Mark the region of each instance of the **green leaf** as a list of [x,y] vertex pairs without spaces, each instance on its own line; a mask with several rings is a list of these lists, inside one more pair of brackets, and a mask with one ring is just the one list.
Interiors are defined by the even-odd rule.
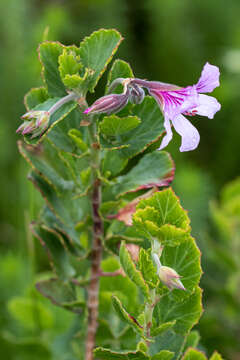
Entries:
[[200,317],[202,312],[201,295],[201,288],[196,288],[195,292],[190,296],[180,302],[176,302],[176,301],[171,295],[171,293],[166,294],[161,297],[161,299],[154,309],[154,316],[156,320],[159,324],[176,320],[176,322],[172,329],[177,333],[185,334],[197,323]]
[[78,147],[82,152],[83,152],[87,151],[88,147],[86,143],[83,141],[81,132],[77,129],[72,129],[68,131],[68,134]]
[[35,330],[39,328],[43,328],[47,329],[53,327],[53,315],[39,300],[35,298],[14,297],[7,303],[8,310],[13,317],[18,321],[25,327],[31,330]]
[[210,359],[211,360],[223,360],[222,356],[217,352],[215,351],[212,355]]
[[159,223],[157,224],[160,228],[163,225],[168,224],[173,225],[178,228],[185,229],[183,230],[189,231],[190,227],[189,225],[190,221],[185,210],[181,206],[178,197],[176,196],[171,188],[155,193],[151,198],[141,200],[137,206],[137,209],[143,209],[147,206],[151,207],[158,211],[159,215],[159,220],[158,218]]
[[189,236],[189,237],[176,248],[168,246],[165,246],[162,253],[161,258],[162,265],[167,266],[172,268],[181,276],[181,280],[183,284],[187,291],[182,291],[175,288],[172,292],[172,296],[175,297],[175,300],[184,298],[194,291],[200,280],[202,272],[200,262],[200,252],[193,238]]
[[62,279],[66,279],[75,275],[75,271],[70,262],[70,256],[68,253],[64,240],[61,235],[54,230],[49,228],[44,225],[40,226],[41,225],[34,224],[31,228],[34,234],[40,241],[43,246],[48,250],[48,254],[50,263],[55,271]]
[[158,151],[151,153],[147,154],[142,158],[140,160],[135,167],[132,168],[126,175],[120,176],[116,179],[116,183],[109,189],[114,195],[118,197],[128,192],[132,191],[136,191],[149,188],[156,186],[166,186],[173,180],[174,172],[174,165],[172,160],[169,154],[165,152],[159,152]]
[[44,280],[37,282],[36,287],[39,292],[45,297],[49,299],[53,304],[64,308],[78,314],[82,312],[85,306],[84,299],[78,298],[76,290],[76,287],[69,283],[70,282],[65,282],[59,279],[53,278],[55,279],[50,279]]
[[139,269],[141,272],[145,280],[151,288],[155,288],[157,286],[159,279],[156,272],[156,268],[153,263],[151,258],[151,254],[147,251],[142,248],[140,250],[139,257],[139,261],[138,266],[139,264]]
[[174,354],[174,353],[167,350],[163,350],[161,351],[157,354],[156,354],[150,358],[152,359],[150,360],[171,360],[173,358]]
[[89,37],[87,37],[81,42],[80,47],[79,53],[81,58],[81,61],[85,67],[92,70],[87,78],[88,88],[92,93],[99,79],[105,70],[107,65],[111,60],[122,40],[122,38],[119,32],[113,29],[109,30],[102,29],[92,33]]
[[24,103],[28,111],[34,108],[38,105],[45,102],[49,97],[47,90],[45,87],[41,87],[37,88],[33,88],[25,95],[24,99]]
[[194,330],[195,331],[192,331],[188,334],[185,344],[183,352],[186,350],[190,347],[195,348],[197,347],[200,340],[200,336],[198,331]]
[[[107,84],[106,89],[106,93],[107,93],[111,84],[115,79],[120,78],[133,78],[134,76],[131,68],[129,64],[122,60],[118,59],[116,60],[115,60],[108,74]],[[114,93],[121,93],[123,88],[122,85],[118,85],[116,89],[115,88]]]
[[100,142],[103,148],[110,149],[121,148],[118,150],[122,157],[129,159],[142,152],[150,145],[154,142],[158,140],[165,131],[163,124],[163,117],[161,112],[156,102],[152,97],[146,96],[142,103],[133,107],[132,114],[133,116],[137,116],[141,121],[140,125],[136,128],[132,130],[125,134],[119,135],[118,139],[113,142],[109,138],[108,140],[104,139],[100,136]]
[[141,336],[143,336],[143,327],[138,323],[136,319],[127,312],[124,308],[120,300],[115,296],[113,296],[112,299],[112,303],[115,310],[118,315],[122,321],[126,322],[129,325]]
[[58,221],[53,223],[52,226],[59,228],[63,233],[67,234],[77,249],[81,250],[81,246],[79,240],[79,234],[75,226],[88,215],[86,214],[90,214],[90,207],[89,200],[86,196],[84,197],[72,199],[72,194],[67,191],[64,192],[61,197],[58,197],[56,193],[52,187],[40,176],[34,172],[31,172],[28,178],[32,181],[34,185],[40,192],[48,207],[55,216]]
[[175,325],[176,321],[174,321],[176,320],[164,323],[157,327],[152,327],[151,330],[151,336],[157,336],[161,334],[162,334],[170,329]]
[[59,65],[58,60],[63,51],[64,47],[63,45],[57,42],[44,42],[39,45],[38,51],[41,63],[43,67],[43,75],[48,89],[48,93],[52,96],[57,96],[61,97],[66,95],[66,91],[63,83],[61,79],[58,67]]
[[62,79],[63,81],[66,75],[70,75],[79,74],[79,71],[82,67],[83,66],[80,61],[80,57],[77,56],[75,52],[66,48],[65,48],[62,53],[59,57],[58,59],[59,65],[59,71]]
[[99,126],[100,132],[108,136],[115,136],[120,135],[129,131],[135,128],[139,125],[141,121],[140,120],[137,116],[130,116],[122,118],[119,117],[115,115],[110,115],[112,116],[105,116],[101,122]]
[[207,360],[206,356],[201,352],[197,350],[191,348],[187,350],[187,351],[182,358],[182,360]]
[[101,347],[94,349],[94,354],[96,358],[99,358],[105,360],[150,360],[149,356],[140,351],[132,352],[116,352],[108,349],[100,348]]
[[173,358],[173,360],[178,360],[180,357],[182,353],[182,349],[184,345],[185,339],[185,337],[181,334],[179,334],[175,332],[171,329],[169,329],[169,330],[161,334],[155,338],[155,342],[150,345],[150,351],[153,355],[159,352],[163,349],[167,349],[175,354]]
[[104,176],[110,177],[115,176],[119,173],[126,167],[127,163],[127,159],[121,158],[121,157],[117,151],[116,150],[111,152],[105,151],[101,166],[101,170]]
[[136,267],[124,243],[122,242],[120,249],[120,261],[124,271],[127,275],[141,290],[145,297],[149,298],[149,288],[144,279],[141,273]]
[[19,150],[23,157],[29,162],[33,169],[39,173],[48,183],[54,187],[56,191],[60,193],[67,190],[73,190],[74,183],[71,177],[71,174],[65,163],[60,159],[59,154],[56,149],[56,148],[51,145],[49,141],[44,141],[42,147],[31,146],[19,141],[18,144]]

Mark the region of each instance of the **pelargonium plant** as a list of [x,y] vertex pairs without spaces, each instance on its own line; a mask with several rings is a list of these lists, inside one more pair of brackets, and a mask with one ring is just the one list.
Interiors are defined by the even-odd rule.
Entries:
[[[118,31],[101,29],[83,40],[79,46],[65,46],[57,42],[42,42],[38,50],[41,63],[44,86],[31,89],[25,98],[27,113],[21,117],[24,121],[17,130],[24,135],[24,141],[19,141],[19,150],[31,167],[29,178],[44,199],[44,205],[38,219],[31,224],[32,233],[45,247],[53,273],[36,284],[37,290],[55,304],[76,314],[76,324],[71,334],[71,359],[130,359],[135,360],[206,359],[205,354],[197,350],[199,335],[191,329],[198,322],[202,312],[202,292],[199,285],[201,275],[200,252],[191,234],[190,221],[178,198],[169,186],[174,178],[175,165],[169,153],[162,151],[172,138],[171,124],[182,137],[181,152],[195,149],[199,142],[199,133],[185,116],[201,115],[212,118],[221,107],[215,98],[203,94],[211,92],[219,85],[219,69],[207,62],[196,85],[184,87],[136,78],[129,64],[122,60],[116,59],[109,70],[104,95],[89,106],[87,100],[88,93],[93,91],[123,39]],[[211,360],[221,360],[219,353],[213,353]]]

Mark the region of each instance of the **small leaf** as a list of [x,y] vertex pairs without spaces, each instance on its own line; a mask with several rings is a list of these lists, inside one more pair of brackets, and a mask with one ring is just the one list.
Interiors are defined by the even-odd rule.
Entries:
[[176,320],[164,323],[157,327],[152,327],[151,330],[151,336],[157,336],[164,333],[165,332],[170,329],[175,325],[176,321],[174,321]]
[[142,352],[143,351],[129,352],[115,352],[111,350],[102,348],[99,347],[94,350],[94,354],[96,358],[99,358],[105,360],[150,360],[149,356]]
[[200,340],[200,336],[198,331],[194,330],[195,331],[191,331],[188,335],[185,343],[183,352],[185,352],[185,350],[186,350],[190,347],[195,348],[197,347]]
[[124,243],[122,243],[120,249],[120,261],[124,271],[128,276],[141,290],[145,297],[149,298],[149,288],[144,279],[141,273],[136,267]]
[[137,321],[137,320],[126,311],[123,306],[119,299],[115,296],[113,296],[112,299],[112,303],[114,307],[114,308],[121,320],[125,322],[133,328],[139,335],[143,336],[143,328]]
[[78,147],[82,152],[83,152],[87,151],[88,147],[86,143],[83,141],[81,132],[77,129],[72,129],[68,131],[68,134]]
[[57,42],[44,42],[40,44],[38,49],[41,62],[43,66],[43,75],[48,89],[48,93],[52,96],[57,96],[61,97],[66,95],[66,91],[63,83],[61,79],[58,67],[59,66],[58,59],[63,52],[64,46]]
[[161,351],[157,354],[156,354],[150,358],[152,359],[150,360],[171,360],[173,358],[174,354],[173,352],[167,350],[163,350]]
[[182,358],[182,360],[207,360],[206,356],[201,352],[198,350],[194,350],[196,349],[189,348]]
[[[118,60],[115,60],[108,74],[107,86],[106,87],[106,92],[108,92],[110,86],[113,81],[118,78],[133,78],[134,76],[131,68],[129,64],[126,62],[122,60],[116,59]],[[119,85],[118,86],[114,92],[117,93],[121,93],[122,91],[122,87],[123,86]]]
[[141,272],[145,280],[151,288],[155,288],[156,287],[159,280],[159,279],[156,272],[156,268],[153,263],[151,257],[151,256],[148,251],[147,251],[142,248],[140,249],[139,258],[139,269]]
[[210,359],[211,360],[223,360],[222,356],[221,356],[216,350],[212,355]]
[[122,40],[122,38],[119,32],[115,30],[108,30],[102,29],[92,33],[89,37],[87,37],[81,42],[80,47],[79,53],[81,58],[81,61],[85,67],[92,70],[86,80],[88,83],[88,88],[92,93],[99,79],[105,70],[107,65],[116,51]]
[[120,135],[129,131],[135,128],[139,125],[141,121],[140,120],[137,116],[130,116],[122,118],[119,117],[115,115],[110,115],[112,116],[105,116],[99,126],[101,134],[102,133],[108,136],[115,136]]
[[70,75],[79,74],[79,70],[81,69],[83,65],[81,64],[80,60],[73,51],[70,51],[66,48],[65,48],[62,53],[59,57],[58,59],[59,65],[59,71],[62,79],[63,81],[66,75]]
[[25,95],[24,99],[24,103],[28,111],[34,108],[38,105],[45,102],[49,97],[47,90],[45,87],[41,87],[37,88],[33,88]]

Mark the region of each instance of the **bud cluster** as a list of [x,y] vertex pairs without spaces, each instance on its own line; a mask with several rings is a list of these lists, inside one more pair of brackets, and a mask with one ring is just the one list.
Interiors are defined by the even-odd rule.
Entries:
[[50,113],[47,111],[43,111],[33,110],[28,112],[21,117],[24,121],[18,128],[16,131],[17,133],[21,132],[23,136],[24,135],[28,134],[32,134],[32,138],[34,138],[40,135],[47,129],[49,122],[50,117]]

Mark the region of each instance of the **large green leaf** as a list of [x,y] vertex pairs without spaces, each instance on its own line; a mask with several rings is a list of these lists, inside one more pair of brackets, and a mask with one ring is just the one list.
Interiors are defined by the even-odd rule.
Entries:
[[199,282],[202,272],[200,262],[200,252],[193,238],[189,236],[188,238],[175,248],[176,247],[165,246],[162,253],[161,258],[162,265],[168,266],[172,268],[181,276],[181,280],[183,284],[187,291],[178,290],[178,289],[173,290],[172,295],[174,297],[177,299],[181,299],[190,294],[195,289]]
[[147,154],[142,158],[140,160],[135,167],[132,168],[126,175],[120,176],[116,179],[116,183],[109,189],[114,195],[118,197],[128,192],[155,187],[163,186],[167,186],[173,179],[174,173],[174,165],[169,153],[156,151],[155,152]]
[[83,298],[78,298],[76,288],[73,284],[59,279],[54,278],[52,279],[42,280],[36,283],[36,287],[41,294],[45,297],[49,299],[54,305],[57,305],[76,313],[81,313],[85,305]]
[[64,240],[60,234],[54,230],[45,226],[46,225],[41,225],[33,224],[31,227],[34,235],[39,239],[41,243],[47,250],[50,262],[53,268],[60,278],[65,279],[73,277],[75,271],[71,264],[70,258],[70,254],[69,254]]
[[85,38],[80,44],[80,48],[79,52],[81,59],[81,61],[85,67],[91,70],[86,80],[88,84],[88,89],[92,92],[102,74],[105,70],[108,63],[109,63],[121,42],[122,38],[119,32],[115,30],[111,29],[109,30],[101,29],[92,33],[90,36]]
[[181,206],[178,197],[176,196],[171,188],[155,193],[151,198],[141,200],[137,206],[137,209],[144,209],[147,205],[153,208],[157,211],[159,216],[157,225],[160,227],[166,224],[174,225],[175,227],[180,228],[189,232],[190,228],[189,224],[190,222],[187,213]]
[[45,200],[47,205],[59,221],[59,224],[54,224],[61,226],[62,231],[68,235],[78,248],[81,248],[79,240],[79,234],[76,228],[77,224],[87,216],[87,214],[90,214],[90,206],[88,197],[84,196],[79,198],[72,199],[72,193],[67,191],[64,192],[61,197],[57,196],[55,190],[40,176],[34,172],[30,173],[29,178],[40,192]]
[[52,313],[37,299],[32,298],[18,297],[14,297],[7,303],[8,310],[13,317],[26,328],[31,330],[31,331],[35,330],[36,331],[39,327],[44,329],[48,329],[53,327],[53,321],[54,321]]
[[47,41],[40,44],[39,49],[38,47],[39,55],[43,68],[43,74],[48,90],[49,95],[53,96],[57,96],[61,97],[66,95],[66,91],[63,82],[62,82],[58,68],[59,64],[58,61],[59,56],[62,54],[64,47],[63,45],[57,42],[51,42]]
[[149,356],[144,353],[140,351],[132,352],[116,352],[108,349],[100,348],[96,348],[94,351],[94,353],[95,357],[100,359],[107,360],[150,360]]
[[186,334],[198,321],[200,317],[202,312],[201,295],[201,289],[197,287],[192,295],[179,302],[177,302],[171,294],[166,294],[161,297],[159,301],[154,310],[154,316],[158,324],[176,320],[177,321],[173,327],[174,332],[182,334]]
[[123,158],[131,158],[139,153],[144,151],[149,145],[158,140],[165,130],[163,123],[163,117],[159,108],[156,102],[152,97],[146,96],[144,100],[141,104],[134,106],[131,115],[136,116],[141,120],[140,125],[136,128],[124,134],[118,136],[118,138],[113,141],[100,137],[101,144],[103,148],[110,149],[108,150],[119,148],[119,152]]

